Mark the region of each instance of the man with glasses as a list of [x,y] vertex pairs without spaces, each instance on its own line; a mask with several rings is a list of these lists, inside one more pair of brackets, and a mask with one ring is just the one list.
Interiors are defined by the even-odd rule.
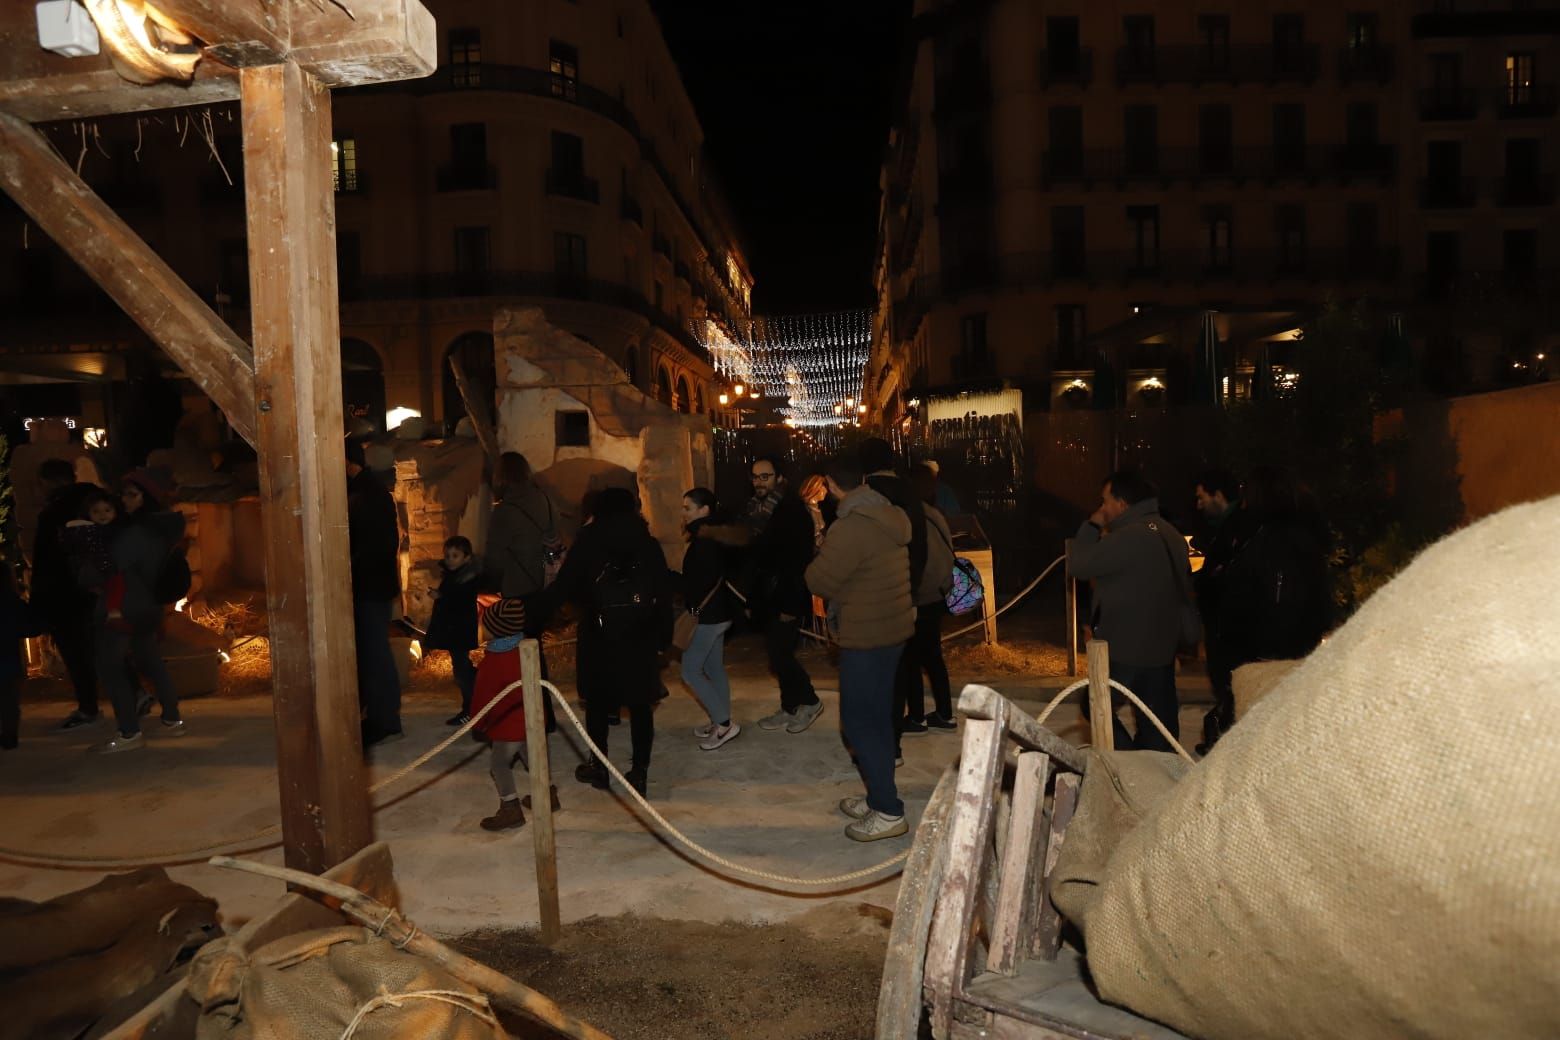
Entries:
[[[766,456],[755,460],[750,471],[754,492],[745,509],[740,541],[750,547],[746,577],[750,614],[764,632],[769,668],[780,684],[780,710],[758,722],[762,729],[801,733],[811,726],[823,709],[806,670],[797,659],[801,628],[811,609],[811,597],[804,579],[804,571],[813,558],[816,543],[813,520],[807,506],[792,489],[782,459]],[[728,541],[727,529],[705,527],[700,534]]]

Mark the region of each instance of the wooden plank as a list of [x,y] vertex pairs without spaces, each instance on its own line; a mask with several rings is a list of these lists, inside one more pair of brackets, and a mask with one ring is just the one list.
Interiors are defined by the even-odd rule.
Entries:
[[538,889],[541,941],[549,946],[561,937],[561,923],[555,834],[550,792],[551,786],[548,747],[541,675],[539,644],[534,638],[521,642],[521,671],[531,792],[533,841]]
[[1039,884],[1038,917],[1029,954],[1047,960],[1055,958],[1059,949],[1062,923],[1060,914],[1051,897],[1051,883],[1067,830],[1076,809],[1081,776],[1068,773],[1058,773],[1055,782],[1043,871],[1037,878]]
[[[1009,709],[1004,716],[1009,737],[1023,749],[1045,752],[1058,765],[1079,773],[1085,770],[1087,762],[1086,754],[1054,734],[1023,712]],[[995,719],[999,704],[1011,707],[1010,703],[995,690],[978,684],[967,684],[961,692],[958,707],[959,713],[968,719]]]
[[371,819],[362,758],[348,542],[334,231],[334,197],[330,170],[331,108],[329,94],[292,64],[243,70],[243,130],[257,397],[259,462],[283,831],[288,866],[317,873],[351,856],[371,840]]
[[971,719],[967,722],[950,823],[949,859],[928,949],[925,984],[933,992],[932,1025],[935,1036],[946,1037],[950,1027],[953,1002],[968,977],[972,927],[981,891],[982,873],[993,822],[993,804],[1002,767],[1007,701],[998,701],[993,720]]
[[350,0],[351,16],[334,3],[294,4],[293,48],[290,57],[328,85],[338,87],[423,77],[432,73],[438,66],[437,26],[434,16],[417,0]]
[[1013,977],[988,974],[974,978],[966,989],[965,1003],[995,1014],[997,1023],[1008,1022],[1022,1024],[1023,1028],[1007,1032],[998,1031],[992,1035],[1024,1037],[1053,1035],[1027,1031],[1038,1028],[1075,1040],[1186,1040],[1179,1032],[1102,1001],[1091,987],[1083,957],[1071,947],[1053,961],[1026,961]]
[[987,970],[1007,975],[1014,973],[1020,957],[1029,955],[1038,914],[1034,899],[1035,886],[1031,876],[1043,872],[1043,797],[1051,766],[1049,757],[1042,752],[1027,751],[1020,754],[1017,760],[1012,801],[1011,823],[1001,869]]
[[36,130],[18,118],[0,112],[0,185],[21,207],[221,408],[235,431],[254,445],[256,422],[254,360],[251,348],[196,295],[151,248],[80,179]]
[[957,775],[954,766],[943,772],[924,810],[900,881],[878,998],[875,1040],[897,1040],[918,1035],[924,1011],[922,983],[930,928],[946,868],[948,853],[947,826]]
[[1114,716],[1112,690],[1109,684],[1109,659],[1107,642],[1102,640],[1090,640],[1086,647],[1089,670],[1091,744],[1097,751],[1107,752],[1115,750],[1113,722]]
[[1068,675],[1076,677],[1078,673],[1078,584],[1070,569],[1071,545],[1072,539],[1064,541],[1064,559],[1065,617],[1067,629],[1067,661]]

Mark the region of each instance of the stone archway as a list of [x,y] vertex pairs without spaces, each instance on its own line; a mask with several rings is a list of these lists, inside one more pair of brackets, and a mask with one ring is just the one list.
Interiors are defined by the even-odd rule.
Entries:
[[458,357],[466,377],[473,391],[479,399],[485,402],[489,410],[489,422],[497,413],[497,381],[492,334],[485,332],[469,332],[456,338],[445,352],[442,368],[442,389],[443,419],[450,431],[466,413],[466,409],[450,366],[450,358]]
[[673,392],[670,371],[666,365],[658,365],[656,387],[656,397],[661,403],[671,407],[673,403]]
[[372,425],[376,433],[385,431],[387,401],[382,359],[372,345],[360,339],[346,337],[341,344],[341,364],[344,413],[349,423],[355,419]]
[[675,408],[686,415],[692,411],[692,404],[688,381],[685,376],[679,376],[676,385]]

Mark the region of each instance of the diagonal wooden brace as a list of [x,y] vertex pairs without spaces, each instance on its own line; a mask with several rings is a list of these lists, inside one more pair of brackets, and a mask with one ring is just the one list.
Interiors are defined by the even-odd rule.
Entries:
[[255,372],[252,350],[55,152],[49,143],[29,123],[0,112],[0,185],[17,203],[219,406],[236,432],[252,445],[255,441],[256,419]]

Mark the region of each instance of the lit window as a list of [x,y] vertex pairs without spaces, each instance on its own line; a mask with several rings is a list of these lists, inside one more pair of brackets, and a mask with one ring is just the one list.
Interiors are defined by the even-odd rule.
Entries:
[[579,61],[578,50],[573,46],[555,41],[551,41],[549,55],[549,71],[551,79],[551,96],[572,100],[578,100]]
[[1535,56],[1530,53],[1513,53],[1506,57],[1507,104],[1514,106],[1532,104],[1535,82]]
[[481,49],[480,30],[473,28],[457,28],[449,31],[449,64],[451,72],[451,85],[457,88],[474,88],[481,85]]
[[355,138],[339,138],[332,141],[332,173],[334,190],[340,192],[355,192],[359,189],[358,170],[356,159]]

